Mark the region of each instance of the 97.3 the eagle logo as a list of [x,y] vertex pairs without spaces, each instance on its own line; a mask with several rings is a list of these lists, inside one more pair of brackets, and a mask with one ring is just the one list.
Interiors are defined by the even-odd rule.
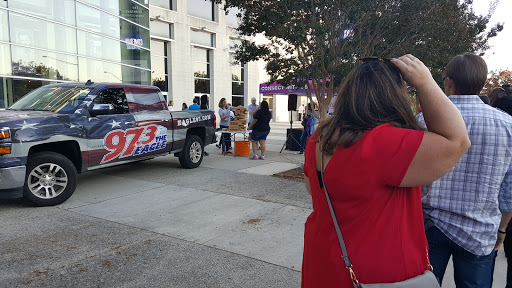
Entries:
[[133,128],[125,130],[115,130],[108,133],[104,138],[104,147],[111,152],[104,156],[101,162],[102,164],[113,160],[117,158],[121,158],[139,155],[165,148],[167,143],[167,130],[165,127],[157,125],[147,125],[149,126]]

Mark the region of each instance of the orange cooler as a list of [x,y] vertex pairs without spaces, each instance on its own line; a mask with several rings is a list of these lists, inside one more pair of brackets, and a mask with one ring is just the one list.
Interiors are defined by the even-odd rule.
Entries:
[[236,156],[249,156],[250,154],[250,142],[248,141],[236,141],[235,144],[235,152]]

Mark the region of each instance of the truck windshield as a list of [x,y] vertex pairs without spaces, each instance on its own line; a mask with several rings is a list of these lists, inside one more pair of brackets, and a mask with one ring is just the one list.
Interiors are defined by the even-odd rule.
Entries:
[[91,87],[77,86],[58,86],[48,87],[44,86],[33,91],[26,95],[7,109],[12,110],[39,111],[46,111],[67,114],[73,113],[82,102],[90,91]]

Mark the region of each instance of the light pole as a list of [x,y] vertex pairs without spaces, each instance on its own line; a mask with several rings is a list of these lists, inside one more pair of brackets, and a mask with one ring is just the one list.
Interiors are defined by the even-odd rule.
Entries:
[[120,81],[121,82],[123,81],[114,74],[110,72],[106,71],[103,72],[106,73],[110,74]]

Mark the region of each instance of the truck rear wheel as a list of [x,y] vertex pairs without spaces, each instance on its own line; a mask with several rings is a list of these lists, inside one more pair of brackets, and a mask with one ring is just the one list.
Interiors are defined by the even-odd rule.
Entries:
[[195,135],[189,135],[186,140],[184,147],[179,157],[180,164],[185,168],[190,169],[197,168],[201,163],[203,159],[204,146],[203,142],[199,136]]
[[60,204],[67,200],[75,191],[77,184],[77,173],[76,168],[68,158],[60,154],[53,152],[41,152],[30,156],[27,163],[27,172],[23,192],[25,200],[34,206],[52,206]]

